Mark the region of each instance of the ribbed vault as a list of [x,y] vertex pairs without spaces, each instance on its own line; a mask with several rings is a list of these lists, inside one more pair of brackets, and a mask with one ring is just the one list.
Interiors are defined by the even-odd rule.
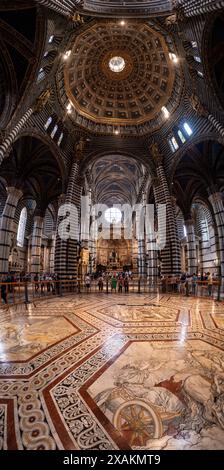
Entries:
[[94,163],[90,169],[96,200],[99,203],[103,203],[109,206],[115,204],[126,204],[124,203],[132,204],[135,202],[144,172],[143,166],[138,163],[133,159],[122,156],[110,155],[101,158]]

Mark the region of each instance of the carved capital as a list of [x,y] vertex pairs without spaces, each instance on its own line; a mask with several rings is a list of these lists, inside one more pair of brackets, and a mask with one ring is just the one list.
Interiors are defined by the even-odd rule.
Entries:
[[77,161],[80,161],[82,159],[86,146],[86,139],[85,141],[84,137],[81,137],[77,143],[75,145],[75,157]]
[[18,200],[22,197],[23,193],[22,190],[13,186],[10,186],[6,188],[8,196],[12,196],[17,198]]
[[208,116],[208,112],[206,108],[201,103],[197,95],[196,94],[192,94],[190,98],[190,100],[192,107],[198,115],[203,116],[201,117],[206,117]]
[[45,213],[45,209],[38,206],[36,206],[33,216],[34,220],[39,219],[44,219]]
[[48,89],[44,91],[43,91],[39,97],[37,99],[33,109],[34,111],[34,113],[38,113],[42,111],[46,105],[51,95],[51,91],[52,90]]
[[223,202],[223,197],[221,192],[216,192],[214,193],[210,193],[210,196],[208,198],[212,205],[213,204]]
[[177,200],[175,196],[171,195],[170,198],[173,209],[174,208],[176,207]]
[[58,207],[59,207],[65,203],[66,199],[66,194],[63,193],[59,195],[58,198]]
[[71,18],[72,21],[75,22],[82,24],[84,23],[84,19],[77,11]]
[[159,177],[155,176],[153,176],[151,182],[152,180],[152,185],[154,188],[158,188],[160,185],[160,181]]
[[185,16],[182,10],[176,7],[176,5],[173,7],[175,10],[171,15],[167,17],[165,21],[166,25],[171,25],[180,23],[184,21],[185,20]]
[[194,226],[194,222],[193,218],[190,218],[190,216],[186,219],[185,220],[185,224],[186,228],[188,226]]
[[153,160],[156,166],[158,166],[162,165],[163,161],[163,156],[160,151],[158,144],[154,142],[154,143],[151,144],[149,149]]

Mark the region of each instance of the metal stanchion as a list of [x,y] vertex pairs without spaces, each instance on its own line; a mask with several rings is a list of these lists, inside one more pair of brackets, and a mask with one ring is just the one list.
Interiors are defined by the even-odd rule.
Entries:
[[221,289],[222,277],[221,270],[221,266],[219,266],[219,272],[218,281],[218,285],[217,300],[218,302],[221,301]]
[[24,284],[25,300],[25,304],[29,304],[30,303],[28,295],[28,281],[26,280],[25,279]]
[[109,292],[109,288],[108,290],[109,286],[108,279],[106,281],[106,292],[108,295]]
[[140,279],[138,279],[138,293],[142,292],[141,291]]
[[63,296],[62,289],[62,284],[60,280],[59,283],[59,295],[60,297]]

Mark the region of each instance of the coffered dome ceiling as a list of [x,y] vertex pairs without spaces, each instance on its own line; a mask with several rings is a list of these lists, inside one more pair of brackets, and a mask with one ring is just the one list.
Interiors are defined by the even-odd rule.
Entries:
[[80,124],[79,116],[83,116],[82,124],[90,129],[92,121],[92,129],[105,132],[105,124],[110,132],[115,130],[117,125],[120,130],[122,125],[126,132],[131,130],[130,126],[141,126],[146,124],[140,133],[147,132],[161,125],[164,118],[161,108],[170,104],[173,110],[178,104],[178,89],[175,85],[175,67],[169,56],[169,51],[173,52],[172,43],[169,38],[169,48],[162,33],[142,21],[127,21],[123,27],[119,21],[101,20],[92,24],[74,39],[71,48],[72,52],[64,68],[64,76],[65,88],[67,97],[73,105],[74,109],[73,117]]

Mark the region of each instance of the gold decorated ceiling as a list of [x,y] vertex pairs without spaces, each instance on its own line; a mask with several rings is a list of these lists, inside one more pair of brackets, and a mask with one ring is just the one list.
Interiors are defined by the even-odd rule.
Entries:
[[[92,25],[86,29],[73,41],[72,52],[65,66],[64,74],[66,93],[78,114],[96,123],[119,125],[141,124],[155,118],[161,111],[162,106],[166,105],[171,96],[175,79],[175,67],[169,57],[168,47],[162,34],[140,21],[127,21],[124,27],[117,21],[103,20]],[[115,56],[122,57],[125,61],[125,68],[121,73],[112,72],[109,67],[109,60]]]

